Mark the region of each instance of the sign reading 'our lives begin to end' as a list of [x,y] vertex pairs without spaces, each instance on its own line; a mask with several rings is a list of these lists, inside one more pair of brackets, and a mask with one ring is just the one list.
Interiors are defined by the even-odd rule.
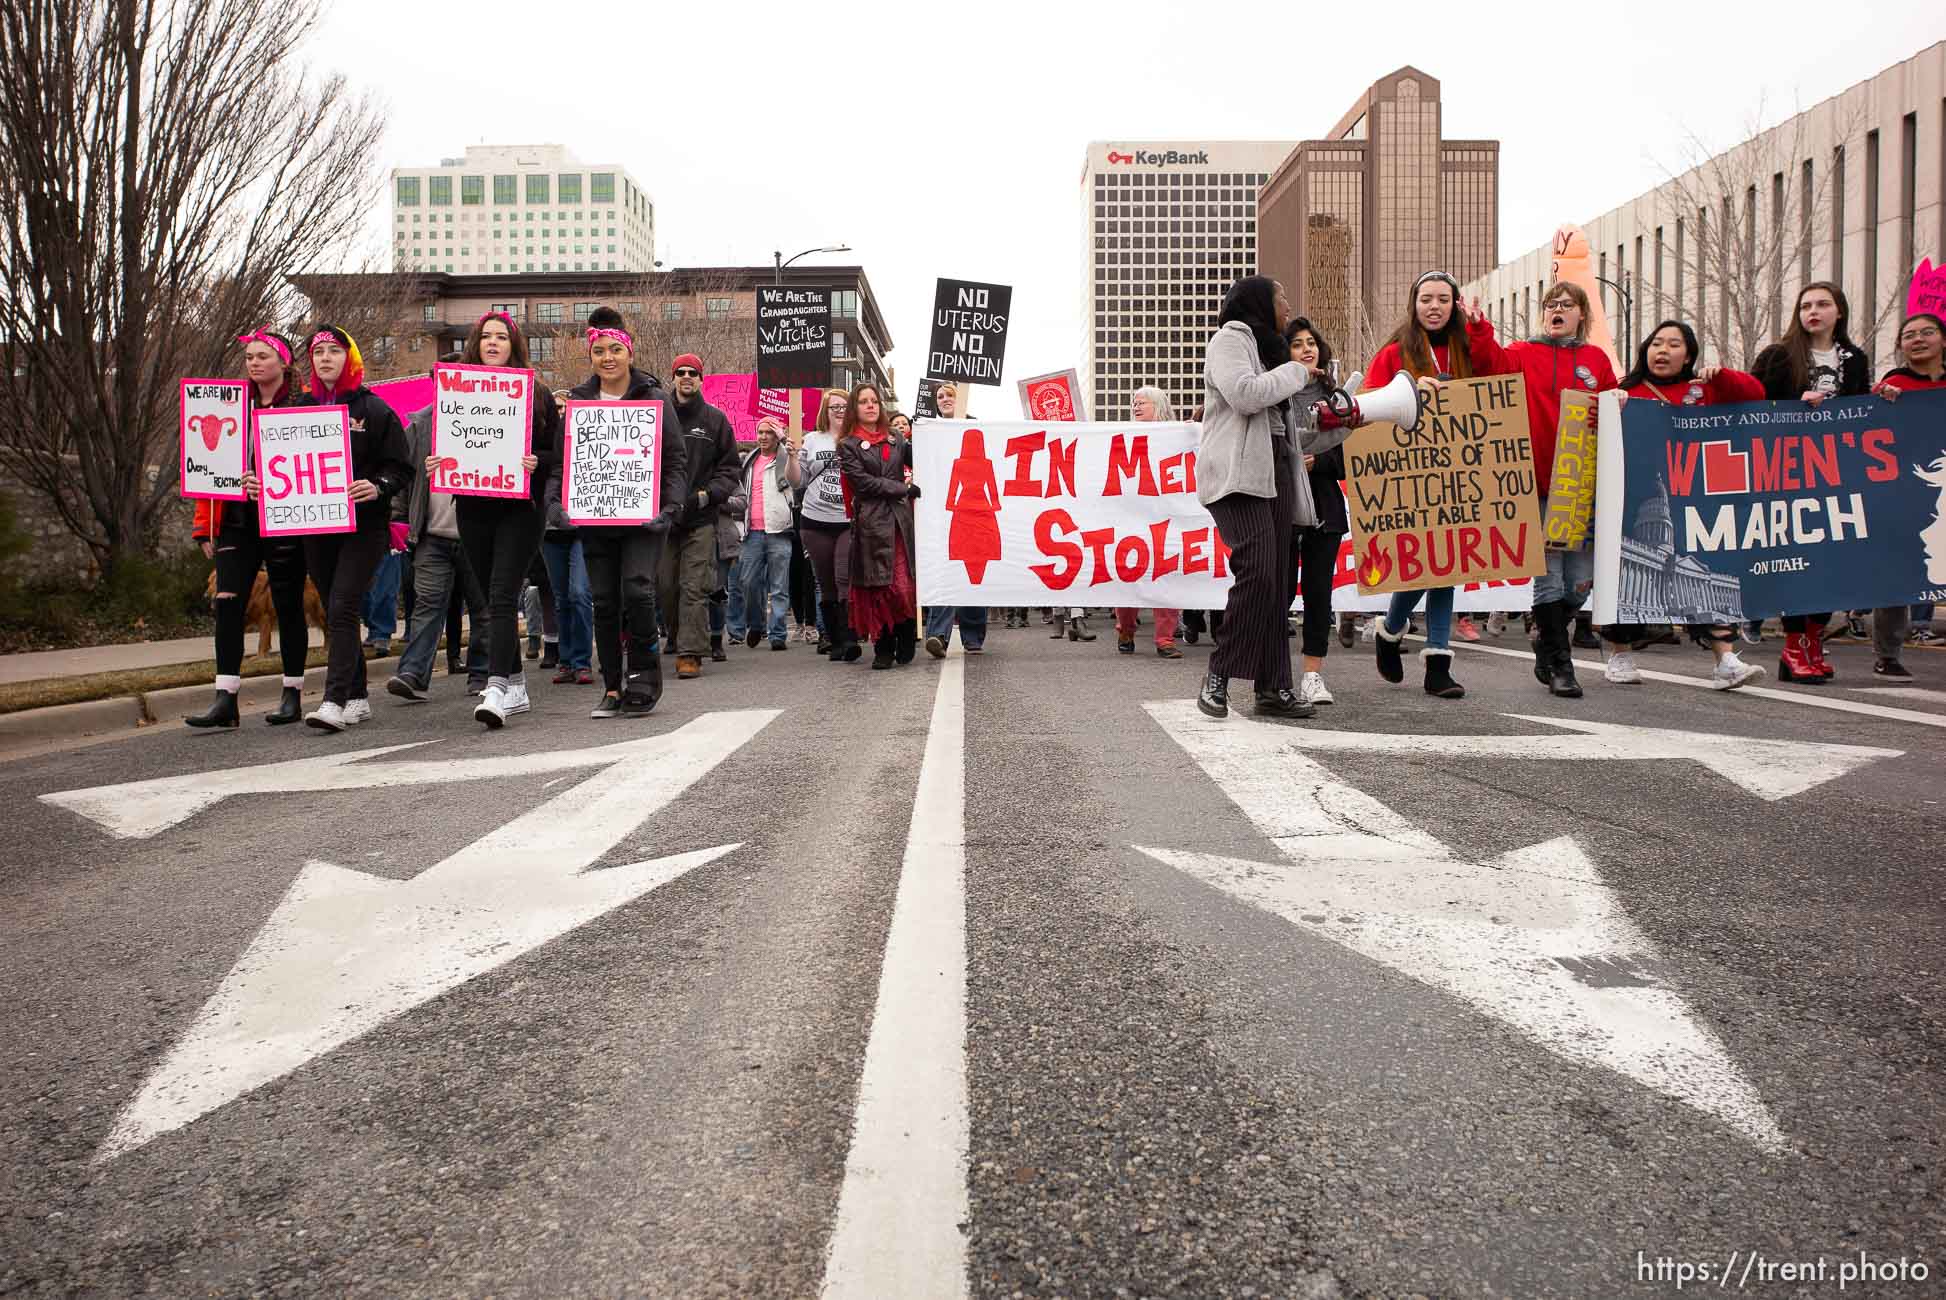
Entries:
[[256,459],[261,477],[259,504],[260,532],[265,536],[292,536],[355,531],[355,510],[349,496],[352,473],[349,418],[346,406],[330,406],[258,410],[253,418]]
[[1008,323],[1011,310],[1011,286],[938,279],[926,376],[996,386],[1001,380]]
[[640,524],[653,520],[659,514],[662,434],[669,417],[662,401],[631,402],[568,402],[564,414],[562,504],[570,522],[578,526]]
[[530,453],[534,374],[529,370],[448,363],[434,368],[436,394],[431,449],[438,462],[429,484],[431,491],[459,495],[524,498],[529,492],[528,474],[521,460]]
[[761,287],[757,289],[757,380],[759,388],[824,388],[830,384],[832,351],[830,294],[827,288]]

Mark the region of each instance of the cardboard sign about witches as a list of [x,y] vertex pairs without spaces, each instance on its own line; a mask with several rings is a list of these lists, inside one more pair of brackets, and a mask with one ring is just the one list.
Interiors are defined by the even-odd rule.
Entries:
[[507,498],[526,498],[530,489],[528,473],[521,462],[530,453],[534,374],[531,370],[444,363],[434,368],[436,397],[432,426],[431,453],[439,462],[428,483],[432,492]]
[[1540,576],[1546,567],[1523,379],[1518,374],[1449,381],[1421,400],[1420,422],[1412,432],[1387,422],[1359,428],[1345,443],[1347,498],[1361,594],[1430,589],[1479,581]]
[[1594,416],[1597,394],[1578,389],[1565,389],[1561,395],[1561,407],[1544,524],[1544,542],[1546,549],[1576,551],[1584,548],[1591,538],[1596,496],[1597,439]]
[[662,401],[566,402],[563,437],[562,504],[570,522],[577,526],[638,525],[655,519],[660,514],[662,437],[670,419]]
[[1081,422],[1086,420],[1077,371],[1070,369],[1017,381],[1023,418],[1032,421],[1061,422]]
[[246,427],[246,384],[241,381],[210,379],[182,379],[180,386],[180,493],[183,498],[240,502],[247,498],[242,485],[249,431]]
[[261,534],[266,537],[352,532],[357,526],[354,506],[348,495],[353,475],[348,408],[337,406],[260,409],[253,416],[253,432],[260,475],[259,520]]

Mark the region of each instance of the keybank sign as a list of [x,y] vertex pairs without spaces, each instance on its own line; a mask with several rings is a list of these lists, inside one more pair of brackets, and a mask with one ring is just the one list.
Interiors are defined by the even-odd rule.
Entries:
[[1206,166],[1210,162],[1207,150],[1190,152],[1175,150],[1158,151],[1136,150],[1132,154],[1111,150],[1106,157],[1110,165],[1130,165],[1154,167],[1181,166]]

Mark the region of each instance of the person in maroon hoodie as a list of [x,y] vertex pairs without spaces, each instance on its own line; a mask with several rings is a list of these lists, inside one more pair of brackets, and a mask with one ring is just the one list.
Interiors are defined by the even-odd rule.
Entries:
[[[1640,346],[1634,367],[1619,381],[1620,401],[1647,400],[1674,406],[1699,406],[1763,400],[1763,385],[1751,375],[1732,369],[1696,366],[1700,350],[1694,330],[1678,320],[1665,320],[1656,326]],[[1686,624],[1691,639],[1709,648],[1716,661],[1710,685],[1716,689],[1733,689],[1766,676],[1764,668],[1743,663],[1735,653],[1736,629],[1727,624]],[[1632,645],[1647,637],[1647,629],[1641,624],[1615,624],[1601,629],[1607,648],[1606,679],[1613,684],[1640,684],[1642,679],[1632,660]]]
[[[1553,466],[1563,390],[1572,388],[1591,393],[1609,390],[1618,385],[1606,351],[1585,341],[1584,333],[1590,312],[1588,297],[1579,285],[1558,281],[1543,293],[1542,335],[1506,346],[1505,351],[1523,373],[1537,486],[1544,515]],[[1547,572],[1534,580],[1535,676],[1555,696],[1579,698],[1583,693],[1573,673],[1570,627],[1592,587],[1593,555],[1591,545],[1575,551],[1547,550]]]

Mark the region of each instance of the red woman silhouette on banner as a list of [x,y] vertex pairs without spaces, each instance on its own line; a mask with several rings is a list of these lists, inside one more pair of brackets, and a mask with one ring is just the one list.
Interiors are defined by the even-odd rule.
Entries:
[[948,560],[964,562],[971,583],[979,585],[988,564],[1002,558],[1002,542],[996,515],[1002,503],[993,471],[985,451],[983,433],[976,428],[964,431],[960,456],[953,461],[945,505],[952,518],[948,534]]

